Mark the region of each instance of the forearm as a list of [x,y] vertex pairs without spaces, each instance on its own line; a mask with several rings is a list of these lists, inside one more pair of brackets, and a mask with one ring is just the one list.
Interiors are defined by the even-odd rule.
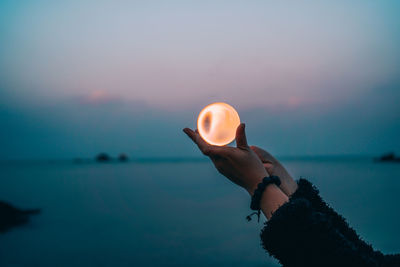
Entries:
[[[265,189],[262,194],[260,201],[260,208],[263,213],[266,217],[267,219],[271,218],[273,213],[281,206],[287,202],[289,201],[289,200],[286,194],[282,192],[282,191],[277,185],[273,184],[269,184]],[[258,183],[254,183],[251,187],[247,188],[248,193],[249,193],[252,197],[258,185]],[[268,176],[267,172],[265,175]],[[262,180],[258,181],[261,182]]]
[[265,190],[261,198],[260,204],[261,210],[265,216],[269,219],[271,218],[273,214],[276,210],[290,200],[288,198],[279,188],[279,187],[274,184],[270,184]]

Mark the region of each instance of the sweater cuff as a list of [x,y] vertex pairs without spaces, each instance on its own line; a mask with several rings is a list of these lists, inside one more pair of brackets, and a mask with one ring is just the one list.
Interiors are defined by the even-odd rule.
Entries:
[[378,266],[379,258],[369,250],[363,249],[347,238],[337,228],[329,215],[316,211],[307,199],[295,198],[286,203],[278,209],[274,213],[270,220],[266,222],[261,234],[262,245],[269,254],[277,259],[284,266]]
[[326,206],[326,204],[322,199],[319,194],[319,190],[310,182],[306,179],[300,178],[297,182],[298,186],[297,190],[292,194],[291,199],[303,198],[308,200],[313,207],[317,210],[319,210],[325,206]]
[[[363,263],[369,262],[373,266],[378,262],[383,262],[383,254],[373,250],[372,246],[361,239],[355,231],[348,224],[345,219],[329,206],[319,195],[319,190],[312,183],[305,179],[300,179],[298,182],[298,188],[294,194],[290,197],[290,201],[278,209],[267,223],[261,233],[262,245],[269,253],[283,263],[289,258],[296,258],[299,260],[306,258],[312,258],[311,254],[306,257],[307,249],[317,250],[322,248],[316,244],[310,245],[311,238],[318,243],[316,236],[325,236],[325,241],[321,243],[336,243],[337,246],[345,248],[344,253],[349,253],[359,252]],[[320,251],[320,254],[326,253],[327,257],[332,256],[326,251]],[[366,255],[370,256],[369,261],[365,259]],[[298,253],[304,253],[302,258]],[[288,255],[289,251],[295,254]],[[333,263],[336,260],[332,259]]]
[[356,246],[365,251],[369,253],[375,253],[377,257],[382,258],[383,256],[382,254],[374,250],[372,246],[368,243],[364,241],[348,223],[344,217],[339,214],[323,200],[319,194],[319,190],[309,181],[302,178],[298,180],[298,188],[296,192],[291,196],[291,199],[305,199],[309,201],[312,208],[316,211],[328,216],[334,227],[347,239],[352,242]]

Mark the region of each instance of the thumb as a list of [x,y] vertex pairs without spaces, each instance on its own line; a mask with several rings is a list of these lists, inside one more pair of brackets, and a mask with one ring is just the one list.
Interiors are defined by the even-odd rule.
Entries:
[[238,127],[236,131],[236,144],[238,148],[248,148],[248,146],[245,131],[245,124],[243,123],[241,123]]
[[250,146],[250,149],[254,151],[261,160],[263,159],[263,155],[262,151],[263,153],[262,149],[258,148],[260,147],[255,146],[251,145],[253,146]]
[[274,165],[271,163],[263,163],[263,165],[267,172],[270,176],[273,175],[274,175]]

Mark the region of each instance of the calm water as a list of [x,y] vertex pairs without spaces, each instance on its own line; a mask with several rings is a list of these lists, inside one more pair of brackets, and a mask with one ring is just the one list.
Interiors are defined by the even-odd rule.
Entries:
[[[158,162],[115,164],[75,164],[68,162],[0,163],[0,199],[23,208],[41,208],[43,213],[34,217],[28,225],[16,228],[0,236],[0,266],[235,266],[277,266],[276,262],[267,256],[260,246],[259,234],[262,224],[255,221],[247,222],[244,217],[249,214],[249,198],[243,190],[233,185],[217,173],[209,162]],[[400,213],[398,193],[400,189],[400,164],[376,164],[367,159],[317,160],[316,159],[283,161],[295,177],[307,177],[319,187],[322,194],[329,203],[347,218],[362,236],[376,248],[388,253],[400,252]]]

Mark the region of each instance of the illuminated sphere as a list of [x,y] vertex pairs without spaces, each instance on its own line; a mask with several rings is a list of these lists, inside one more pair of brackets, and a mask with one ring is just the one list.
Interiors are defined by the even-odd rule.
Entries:
[[227,104],[222,102],[217,102],[219,103],[214,103],[207,106],[201,111],[198,117],[197,123],[197,127],[200,135],[206,142],[213,145],[222,146],[231,143],[235,138],[237,128],[240,124],[240,119],[238,114],[236,110],[231,106]]

